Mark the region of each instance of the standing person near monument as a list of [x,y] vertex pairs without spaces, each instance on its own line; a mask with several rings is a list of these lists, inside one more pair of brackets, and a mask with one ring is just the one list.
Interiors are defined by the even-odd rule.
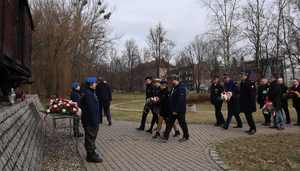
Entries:
[[[78,107],[80,107],[80,97],[81,99],[80,90],[80,86],[78,82],[73,82],[72,85],[72,89],[71,93],[70,98],[72,101],[77,103]],[[84,134],[80,133],[79,129],[80,121],[80,117],[77,117],[73,119],[73,127],[74,137],[82,137],[83,135]]]
[[288,106],[288,88],[285,84],[283,78],[279,78],[278,81],[278,83],[281,87],[281,95],[282,99],[281,100],[282,108],[284,112],[286,120],[286,124],[290,124],[291,123],[290,114]]
[[104,115],[106,116],[108,123],[109,126],[113,125],[112,124],[112,119],[110,110],[110,106],[112,99],[112,91],[110,85],[106,82],[108,81],[103,80],[103,78],[99,77],[97,81],[98,81],[98,83],[96,89],[96,94],[98,98],[99,102],[99,104],[103,110],[103,111],[100,111],[100,121],[101,125],[103,121],[103,117],[102,112],[104,111]]
[[255,121],[254,121],[252,113],[255,112],[256,112],[256,86],[255,79],[256,81],[255,73],[251,72],[243,73],[240,85],[240,112],[244,113],[246,117],[247,122],[249,126],[250,127],[248,131],[245,131],[250,135],[252,135],[256,133],[256,128]]
[[147,116],[150,111],[151,110],[153,114],[152,108],[152,104],[150,102],[151,97],[153,97],[153,88],[154,90],[152,83],[152,77],[149,77],[149,76],[145,78],[145,83],[144,81],[146,88],[146,97],[143,111],[140,125],[138,128],[135,128],[140,131],[144,131],[147,118]]
[[183,137],[178,141],[183,142],[189,140],[189,134],[188,127],[186,121],[186,88],[183,84],[183,83],[179,81],[179,77],[176,75],[172,75],[169,79],[173,87],[170,93],[169,98],[169,102],[171,114],[170,119],[163,137],[164,143],[168,140],[170,132],[176,120],[177,119],[181,128],[183,132]]
[[99,128],[100,120],[100,111],[98,99],[95,92],[97,84],[97,80],[96,77],[87,77],[85,80],[86,86],[86,90],[85,88],[84,94],[81,99],[80,104],[82,111],[82,117],[81,117],[84,130],[85,134],[85,142],[84,144],[87,154],[86,160],[89,162],[101,162],[103,161],[100,156],[96,153],[96,147],[95,143],[97,136]]
[[[259,105],[260,109],[264,109],[263,108],[267,99],[268,94],[270,87],[269,82],[268,84],[268,79],[264,78],[263,77],[260,81],[260,83],[258,87],[257,98],[257,102]],[[265,121],[263,124],[265,126],[270,126],[271,122],[271,116],[270,112],[265,112],[263,113]]]
[[220,83],[219,77],[216,76],[212,81],[212,84],[210,88],[210,100],[215,109],[215,113],[216,121],[215,126],[222,126],[225,122],[224,117],[221,110],[222,110],[223,99],[222,101],[221,96],[222,92],[223,94],[224,89],[222,85]]

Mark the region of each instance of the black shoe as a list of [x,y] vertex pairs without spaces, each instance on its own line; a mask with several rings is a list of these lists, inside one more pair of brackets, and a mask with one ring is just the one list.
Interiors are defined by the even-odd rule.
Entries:
[[155,139],[159,137],[160,137],[160,133],[159,132],[155,132],[157,133],[151,138]]
[[109,121],[108,126],[112,126],[112,122],[110,122]]
[[244,128],[241,126],[235,126],[232,128]]
[[163,143],[167,143],[168,142],[168,138],[164,136],[165,137],[161,137],[161,142]]
[[180,135],[180,131],[176,130],[178,131],[175,131],[175,133],[173,137],[176,137]]
[[184,137],[180,139],[179,138],[179,142],[184,142],[190,139],[185,137]]
[[140,127],[135,129],[139,131],[144,131],[144,128]]
[[74,137],[79,137],[77,138],[82,137],[85,135],[82,133],[74,133]]
[[103,158],[102,160],[99,155],[96,153],[92,154],[88,154],[86,160],[88,162],[98,163],[102,163],[103,162]]
[[249,135],[253,135],[257,132],[256,131],[255,129],[251,129],[247,131],[246,131]]
[[292,123],[289,121],[287,121],[286,124],[288,124],[288,125]]
[[224,125],[222,128],[226,130],[228,130],[228,126]]
[[300,123],[296,123],[296,124],[293,125],[295,126],[300,126]]
[[268,127],[272,129],[277,129],[279,127],[273,126]]
[[149,133],[152,134],[152,129],[148,129],[149,130],[145,131]]

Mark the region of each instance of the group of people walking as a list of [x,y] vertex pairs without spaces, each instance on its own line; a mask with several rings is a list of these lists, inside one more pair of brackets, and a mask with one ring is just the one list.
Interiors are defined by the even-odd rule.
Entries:
[[[110,127],[112,123],[110,109],[110,105],[112,98],[112,92],[110,87],[108,83],[101,78],[91,77],[85,78],[85,82],[82,88],[78,82],[72,82],[72,91],[70,97],[73,102],[77,102],[78,106],[81,108],[82,112],[81,120],[84,131],[85,141],[84,145],[87,153],[87,158],[85,159],[89,162],[102,162],[101,157],[95,152],[96,148],[95,143],[97,136],[99,128],[99,124],[102,124],[103,120],[102,115],[102,111],[107,118],[108,124]],[[74,119],[73,123],[74,135],[76,137],[82,137],[83,135],[79,129],[80,117]]]
[[[239,113],[244,113],[249,127],[248,134],[252,135],[256,133],[256,125],[252,114],[257,111],[256,103],[258,103],[264,117],[265,121],[263,125],[280,130],[284,129],[284,124],[290,124],[291,122],[290,114],[288,106],[288,99],[292,98],[293,102],[293,106],[296,110],[298,119],[296,125],[300,125],[300,88],[298,80],[293,80],[293,84],[289,89],[284,83],[283,78],[279,77],[274,77],[270,80],[262,78],[257,87],[255,73],[253,72],[241,73],[240,84],[231,79],[229,75],[224,75],[222,85],[219,77],[215,77],[212,81],[212,84],[210,88],[210,99],[215,108],[215,113],[216,121],[215,126],[221,126],[226,130],[229,128],[232,118],[235,117],[237,125],[232,128],[242,128],[243,124]],[[222,111],[222,106],[225,101],[227,104],[227,119],[224,118]],[[273,119],[273,124],[270,123]]]
[[[176,123],[176,119],[183,132],[183,137],[178,141],[183,142],[189,139],[189,134],[188,127],[186,121],[186,88],[183,83],[179,81],[179,77],[176,75],[172,75],[165,80],[161,79],[152,79],[152,77],[145,77],[146,92],[146,96],[145,103],[140,125],[137,130],[144,132],[148,113],[151,111],[152,113],[152,118],[150,127],[145,131],[152,134],[154,132],[153,138],[161,137],[164,143],[169,139],[169,135],[173,127],[174,131],[174,137],[180,136],[180,132]],[[161,135],[162,123],[166,123],[165,129],[163,135]],[[158,126],[154,129],[155,124]],[[170,85],[170,87],[167,86]]]

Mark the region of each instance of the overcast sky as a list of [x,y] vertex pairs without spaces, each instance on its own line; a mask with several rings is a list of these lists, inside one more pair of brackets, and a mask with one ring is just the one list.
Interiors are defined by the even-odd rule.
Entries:
[[109,5],[113,10],[113,14],[110,23],[115,35],[123,35],[118,47],[122,47],[125,40],[132,38],[138,42],[140,48],[146,46],[146,37],[149,33],[149,29],[158,23],[161,22],[167,31],[167,36],[177,44],[176,50],[180,49],[193,39],[195,35],[203,33],[207,31],[209,22],[208,17],[207,10],[200,4],[200,0],[111,0],[107,1]]

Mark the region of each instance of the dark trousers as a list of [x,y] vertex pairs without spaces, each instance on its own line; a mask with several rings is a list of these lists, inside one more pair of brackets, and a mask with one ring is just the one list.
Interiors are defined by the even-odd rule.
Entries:
[[270,124],[271,122],[271,114],[269,113],[267,114],[262,114],[264,115],[265,123],[266,124]]
[[252,113],[251,112],[249,113],[245,113],[246,119],[248,124],[250,128],[250,130],[256,130],[256,126],[254,121]]
[[225,122],[221,109],[222,111],[222,103],[216,103],[218,104],[214,104],[215,110],[216,124],[217,125],[221,125],[225,123]]
[[239,127],[242,127],[243,126],[242,121],[239,115],[239,113],[232,112],[228,112],[227,121],[226,119],[225,127],[229,128],[227,127],[229,127],[233,116],[234,116],[237,123],[238,128]]
[[[101,105],[101,109],[103,109],[104,113],[105,117],[106,116],[108,123],[111,123],[112,121],[110,109],[110,106],[111,102],[109,101],[102,101],[100,105]],[[103,121],[103,115],[101,110],[100,121],[101,124]]]
[[184,138],[188,139],[189,137],[189,133],[186,121],[185,114],[184,112],[184,114],[180,114],[174,115],[172,113],[170,117],[169,117],[166,129],[164,136],[165,138],[169,138],[169,135],[176,120],[177,119],[181,128],[183,132],[183,138]]
[[282,103],[282,107],[284,111],[286,118],[286,123],[290,124],[289,123],[291,122],[290,115],[288,107],[288,103],[289,102],[285,101],[283,102]]
[[97,136],[99,127],[95,128],[89,127],[84,127],[85,135],[85,141],[84,145],[87,153],[88,155],[95,154],[96,147],[95,143]]
[[149,130],[152,130],[156,122],[157,124],[158,122],[158,117],[159,119],[158,113],[153,113],[152,111],[153,116],[152,117],[151,124]]
[[152,112],[152,107],[150,103],[145,103],[144,107],[141,121],[140,126],[141,129],[144,129],[145,127],[146,122],[148,113],[149,113],[151,109]]
[[73,119],[73,131],[74,135],[80,134],[79,133],[79,129],[80,119],[81,118],[77,117]]
[[300,107],[295,107],[295,108],[297,115],[297,124],[300,124]]

